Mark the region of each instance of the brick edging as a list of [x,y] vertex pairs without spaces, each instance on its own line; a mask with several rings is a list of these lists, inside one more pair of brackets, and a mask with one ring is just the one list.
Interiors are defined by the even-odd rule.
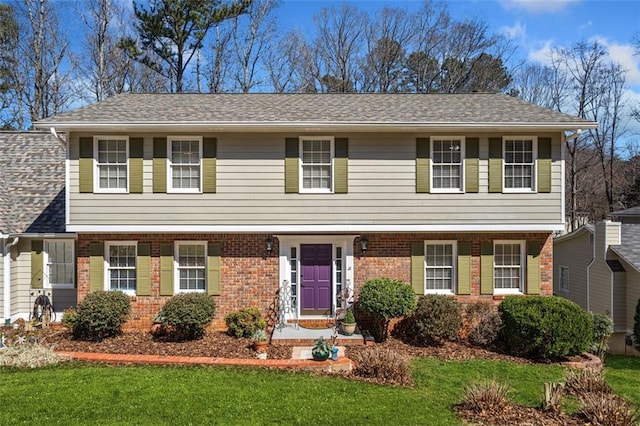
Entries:
[[586,352],[581,355],[589,359],[582,361],[574,361],[562,362],[561,365],[565,367],[579,369],[592,369],[598,371],[602,370],[603,366],[602,360],[598,356]]

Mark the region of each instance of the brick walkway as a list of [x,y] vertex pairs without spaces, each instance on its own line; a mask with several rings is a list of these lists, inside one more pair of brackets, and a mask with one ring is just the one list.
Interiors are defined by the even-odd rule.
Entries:
[[241,358],[219,358],[175,356],[141,355],[94,353],[80,352],[69,352],[57,351],[58,355],[75,360],[93,362],[97,362],[113,364],[143,364],[166,365],[221,365],[250,366],[302,370],[319,370],[329,372],[347,372],[352,370],[352,361],[348,358],[342,357],[335,361],[317,361],[306,359],[268,359],[264,360]]

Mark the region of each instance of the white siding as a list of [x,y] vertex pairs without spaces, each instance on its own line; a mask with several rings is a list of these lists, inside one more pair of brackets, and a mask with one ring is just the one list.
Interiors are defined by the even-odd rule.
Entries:
[[[447,225],[474,224],[479,225],[512,224],[558,225],[562,220],[560,134],[539,134],[553,139],[552,193],[488,194],[488,138],[503,134],[468,134],[464,136],[480,138],[480,192],[464,194],[419,194],[415,192],[415,162],[416,138],[431,134],[335,134],[335,137],[349,137],[349,190],[347,194],[284,194],[284,160],[285,138],[297,134],[203,134],[217,137],[217,194],[152,194],[152,138],[167,135],[129,134],[130,137],[144,137],[144,194],[80,194],[78,188],[78,137],[91,134],[72,134],[70,147],[70,225],[303,225],[338,224]],[[331,133],[324,130],[317,134]]]
[[[4,284],[5,286],[4,279],[4,257],[5,241],[0,239],[0,318],[4,319]],[[3,321],[0,325],[4,325],[4,321]]]
[[12,284],[11,293],[12,315],[28,315],[31,309],[31,304],[33,301],[30,295],[31,291],[31,250],[30,240],[25,239],[21,239],[19,243],[12,248],[12,261],[11,268]]

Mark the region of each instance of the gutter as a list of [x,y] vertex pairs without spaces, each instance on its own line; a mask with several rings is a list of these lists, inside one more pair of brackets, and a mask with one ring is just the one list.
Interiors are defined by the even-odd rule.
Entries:
[[[10,248],[18,243],[20,237],[14,237],[13,241],[9,242],[4,245],[3,260],[4,264],[3,273],[3,316],[5,320],[5,326],[9,326],[11,321],[11,294],[10,253]],[[6,242],[10,237],[10,235],[5,235],[3,239]]]

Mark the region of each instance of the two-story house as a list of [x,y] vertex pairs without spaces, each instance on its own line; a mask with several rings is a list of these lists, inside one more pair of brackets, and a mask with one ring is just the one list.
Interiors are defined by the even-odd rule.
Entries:
[[146,327],[168,297],[180,292],[204,292],[216,296],[217,308],[215,324],[222,327],[224,315],[243,307],[258,306],[265,312],[277,305],[279,294],[286,294],[290,304],[286,313],[290,319],[320,319],[332,314],[341,290],[356,292],[369,278],[390,277],[406,281],[418,294],[439,293],[455,295],[464,302],[481,298],[497,302],[507,294],[552,294],[552,233],[564,229],[564,139],[597,124],[497,94],[126,94],[36,123],[38,127],[68,134],[66,181],[66,230],[77,234],[78,299],[97,289],[119,289],[131,295],[134,308],[133,325]]

